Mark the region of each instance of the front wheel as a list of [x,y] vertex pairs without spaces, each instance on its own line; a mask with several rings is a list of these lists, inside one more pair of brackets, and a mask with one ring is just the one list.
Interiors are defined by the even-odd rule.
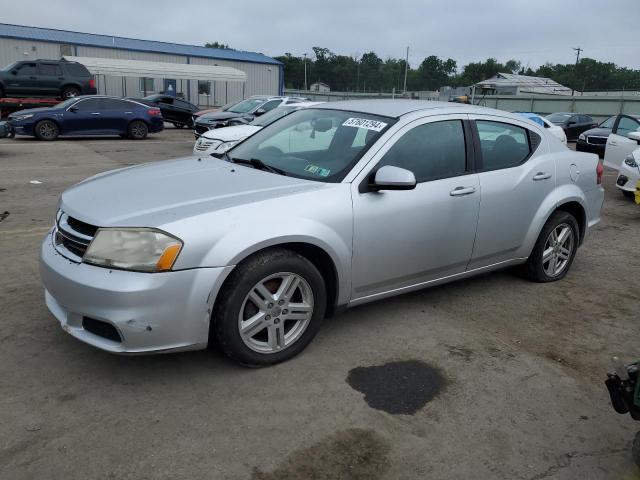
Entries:
[[624,197],[631,199],[634,199],[635,197],[635,192],[631,191],[621,190]]
[[135,120],[130,123],[128,129],[128,134],[129,138],[136,140],[140,140],[145,139],[148,133],[148,129],[147,125],[143,121]]
[[60,132],[59,128],[57,124],[51,120],[42,120],[35,125],[34,129],[34,133],[37,138],[41,140],[48,141],[53,141],[58,137]]
[[322,276],[314,265],[304,257],[292,251],[281,249],[273,249],[255,255],[238,265],[230,275],[218,298],[212,321],[218,343],[229,357],[246,366],[265,366],[285,361],[301,352],[311,341],[319,329],[324,316],[326,305],[326,289]]
[[532,252],[525,265],[525,272],[528,278],[537,282],[550,282],[562,279],[567,273],[574,259],[579,243],[579,232],[577,220],[569,213],[562,211],[556,211],[550,217],[543,228]]

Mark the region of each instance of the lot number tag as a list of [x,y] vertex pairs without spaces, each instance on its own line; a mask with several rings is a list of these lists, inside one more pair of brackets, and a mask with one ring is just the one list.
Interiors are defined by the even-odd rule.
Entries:
[[363,128],[379,132],[387,126],[387,123],[382,122],[374,120],[359,118],[349,118],[341,125],[350,127]]

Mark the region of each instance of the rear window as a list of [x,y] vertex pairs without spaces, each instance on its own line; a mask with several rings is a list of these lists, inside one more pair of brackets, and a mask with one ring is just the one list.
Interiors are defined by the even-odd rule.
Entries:
[[484,171],[494,170],[514,167],[520,164],[527,159],[532,150],[529,141],[528,131],[521,127],[511,124],[489,121],[478,120],[476,123],[481,147],[483,167]]
[[70,75],[75,76],[91,76],[91,75],[84,65],[83,65],[76,63],[68,63],[64,64],[67,71]]

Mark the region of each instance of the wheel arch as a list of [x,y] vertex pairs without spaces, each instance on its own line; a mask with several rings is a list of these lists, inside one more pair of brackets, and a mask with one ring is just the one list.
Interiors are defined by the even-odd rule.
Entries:
[[552,214],[556,211],[562,211],[566,212],[570,214],[575,218],[578,223],[579,229],[579,245],[581,245],[585,236],[587,219],[586,221],[586,212],[583,206],[578,201],[572,200],[574,201],[569,201],[559,204],[555,210],[550,214]]
[[36,127],[43,121],[50,121],[56,124],[59,130],[59,135],[62,135],[64,130],[63,123],[61,123],[57,118],[46,116],[48,117],[39,118],[34,121],[33,126],[33,135],[35,135]]

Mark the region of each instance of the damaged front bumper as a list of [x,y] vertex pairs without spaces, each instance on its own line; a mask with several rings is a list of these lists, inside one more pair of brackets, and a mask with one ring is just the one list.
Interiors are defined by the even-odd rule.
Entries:
[[86,343],[109,352],[127,354],[150,353],[201,349],[207,347],[209,326],[212,305],[218,290],[232,267],[204,268],[158,273],[142,273],[108,269],[71,261],[56,251],[49,233],[42,243],[40,266],[47,306],[66,332]]

